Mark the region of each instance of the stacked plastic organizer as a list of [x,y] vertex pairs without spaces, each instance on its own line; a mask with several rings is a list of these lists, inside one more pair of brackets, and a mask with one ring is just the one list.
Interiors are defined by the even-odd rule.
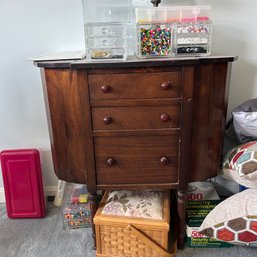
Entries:
[[131,29],[132,25],[131,23],[132,7],[131,0],[114,0],[110,1],[102,0],[83,0],[84,27],[85,33],[85,38],[87,54],[87,59],[90,61],[97,61],[126,60],[127,56],[128,42],[132,36]]
[[63,221],[64,227],[65,229],[69,229],[82,228],[91,226],[91,219],[90,204],[88,201],[88,195],[87,190],[85,185],[73,184],[68,184],[65,194],[65,200],[63,208]]
[[171,7],[145,8],[136,8],[136,18],[138,38],[138,44],[137,51],[138,57],[144,58],[178,56],[200,56],[209,55],[211,51],[211,43],[212,25],[210,16],[211,8],[210,6],[175,6]]

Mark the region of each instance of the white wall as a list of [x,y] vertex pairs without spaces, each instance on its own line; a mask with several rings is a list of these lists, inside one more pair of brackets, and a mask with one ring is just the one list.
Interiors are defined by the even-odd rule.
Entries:
[[202,5],[211,5],[213,9],[212,13],[213,15],[213,53],[224,54],[234,54],[239,56],[239,60],[233,63],[231,83],[230,89],[228,114],[230,115],[231,110],[242,102],[251,98],[257,98],[257,35],[256,31],[257,25],[257,0],[251,0],[246,1],[238,0],[194,0],[195,4]]
[[[43,155],[42,160],[45,177],[46,186],[55,186],[57,181],[53,171],[52,161],[50,151],[50,145],[45,110],[39,69],[33,65],[33,63],[25,60],[29,57],[50,52],[55,52],[67,50],[84,50],[83,21],[81,4],[81,0],[47,0],[43,1],[27,0],[0,0],[0,111],[0,150],[8,149],[29,148],[38,148],[42,150]],[[0,176],[0,188],[3,186],[1,174]]]
[[[57,181],[53,171],[47,125],[39,69],[33,66],[31,62],[25,61],[28,57],[50,52],[55,52],[67,50],[84,50],[83,24],[81,0],[46,0],[42,1],[28,0],[0,0],[0,110],[0,150],[24,148],[38,148],[43,150],[43,171],[46,175],[46,186],[55,186]],[[257,62],[257,34],[254,30],[257,26],[257,2],[253,0],[244,1],[238,0],[209,0],[181,1],[163,0],[161,5],[176,4],[211,4],[213,8],[214,31],[213,40],[213,52],[221,54],[239,54],[239,60],[233,66],[229,104],[230,109],[245,100],[257,96],[257,72],[256,68]],[[0,175],[0,189],[3,185]],[[135,0],[139,3],[146,0]]]

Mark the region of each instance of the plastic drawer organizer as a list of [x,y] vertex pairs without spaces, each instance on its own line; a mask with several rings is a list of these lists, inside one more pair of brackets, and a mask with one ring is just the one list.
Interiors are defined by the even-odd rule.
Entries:
[[136,19],[138,39],[137,55],[142,58],[163,57],[188,55],[198,56],[209,55],[211,51],[211,43],[212,25],[210,16],[211,8],[210,6],[173,6],[175,7],[141,8],[136,8]]
[[84,26],[87,55],[87,59],[90,61],[102,61],[104,60],[109,61],[126,60],[127,56],[128,42],[132,36],[132,25],[131,21],[132,11],[132,5],[131,0],[113,0],[112,3],[105,0],[83,0]]
[[66,189],[65,198],[65,202],[63,208],[63,221],[64,229],[69,229],[82,228],[91,226],[91,218],[90,205],[88,201],[88,195],[87,190],[85,185],[73,184],[69,184],[67,188]]

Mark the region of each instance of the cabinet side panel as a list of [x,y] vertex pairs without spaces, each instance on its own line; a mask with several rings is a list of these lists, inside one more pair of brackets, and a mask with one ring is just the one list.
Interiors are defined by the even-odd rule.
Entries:
[[81,120],[84,130],[83,134],[84,136],[84,150],[85,162],[87,173],[86,172],[87,180],[87,188],[89,192],[90,193],[95,194],[96,192],[96,182],[95,167],[94,148],[93,139],[92,126],[91,107],[90,109],[89,92],[88,79],[87,70],[77,70],[76,72],[78,80],[78,84],[80,95]]
[[69,182],[82,183],[86,183],[86,175],[84,149],[83,130],[81,120],[80,97],[77,80],[76,72],[66,69],[45,69],[42,73],[43,84],[47,114],[52,152],[55,172],[58,178]]
[[190,149],[191,143],[192,118],[193,97],[194,79],[194,66],[184,66],[183,69],[183,80],[182,78],[183,84],[182,96],[181,125],[181,133],[180,154],[179,177],[179,192],[186,192],[187,190],[188,177],[187,174],[189,174],[191,165],[190,159],[191,153]]
[[192,131],[192,159],[191,157],[192,172],[190,172],[189,180],[191,181],[204,180],[208,178],[216,176],[220,166],[224,136],[224,131],[227,106],[227,101],[230,73],[230,66],[226,63],[222,63],[218,64],[207,64],[196,66],[193,110]]

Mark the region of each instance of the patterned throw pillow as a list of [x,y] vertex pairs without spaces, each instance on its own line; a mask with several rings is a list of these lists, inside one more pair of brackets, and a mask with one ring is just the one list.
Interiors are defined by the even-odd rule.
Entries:
[[226,177],[231,179],[244,186],[251,188],[257,188],[257,141],[252,141],[247,143],[239,145],[239,146],[234,148],[227,153],[223,162],[223,167],[222,172]]
[[199,230],[200,233],[206,236],[213,238],[233,244],[244,245],[257,247],[257,189],[247,189],[228,198],[215,207],[206,217],[203,222]]
[[147,218],[156,219],[160,220],[163,219],[163,210],[164,192],[159,190],[122,190],[118,191],[111,191],[107,200],[107,204],[104,207],[102,213],[108,215],[124,216],[133,217]]

